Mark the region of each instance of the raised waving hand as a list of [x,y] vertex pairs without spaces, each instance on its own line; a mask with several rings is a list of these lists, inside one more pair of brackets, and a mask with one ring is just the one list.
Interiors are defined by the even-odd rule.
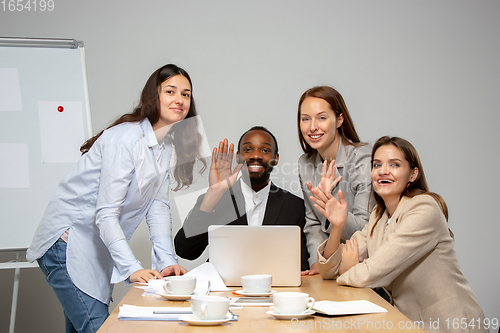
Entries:
[[[329,165],[326,159],[323,163],[320,182],[316,188],[325,194],[327,193],[331,193],[342,177],[342,176],[336,177],[336,170],[335,160],[332,160]],[[312,190],[315,187],[308,181],[306,184],[308,188],[313,194],[317,198],[318,198]]]
[[243,164],[238,164],[232,171],[232,163],[234,151],[234,144],[228,144],[228,140],[224,139],[223,141],[219,142],[219,146],[214,148],[212,154],[212,160],[209,172],[209,188],[199,209],[206,211],[212,211],[213,209],[220,199],[225,191],[232,187],[236,181],[239,172],[243,166]]
[[319,210],[328,220],[332,225],[332,227],[342,230],[344,226],[348,216],[348,206],[341,189],[338,193],[338,201],[330,192],[324,193],[318,188],[313,188],[312,191],[314,195],[310,197],[313,202],[315,202],[315,208]]
[[234,144],[227,145],[229,140],[225,139],[219,143],[219,147],[214,148],[212,154],[212,160],[209,173],[209,183],[210,187],[220,188],[226,190],[234,184],[236,180],[238,172],[239,172],[243,165],[239,164],[231,171],[234,151]]

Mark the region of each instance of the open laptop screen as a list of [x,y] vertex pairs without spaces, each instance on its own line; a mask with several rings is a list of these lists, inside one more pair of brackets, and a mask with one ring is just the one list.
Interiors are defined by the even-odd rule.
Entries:
[[241,276],[256,274],[272,274],[272,286],[299,286],[301,282],[300,270],[301,266],[300,227],[296,226],[263,226],[259,227],[239,226],[227,226],[213,225],[208,228],[209,242],[209,259],[227,286],[241,286]]

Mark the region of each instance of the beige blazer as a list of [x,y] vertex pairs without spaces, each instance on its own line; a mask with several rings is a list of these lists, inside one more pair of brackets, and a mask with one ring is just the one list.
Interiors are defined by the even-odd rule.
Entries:
[[[328,260],[322,256],[326,242],[322,244],[318,250],[318,258],[320,273],[324,279],[337,278],[338,284],[359,287],[385,287],[392,295],[396,307],[413,321],[423,321],[427,332],[447,332],[447,319],[451,330],[454,318],[467,318],[467,324],[473,319],[483,321],[484,315],[478,301],[460,270],[454,247],[454,241],[450,235],[446,220],[434,198],[428,195],[419,195],[412,198],[403,197],[392,217],[384,235],[384,230],[388,217],[387,210],[378,222],[373,212],[368,223],[361,231],[355,233],[350,239],[356,238],[358,242],[360,263],[354,266],[342,275],[338,276],[338,269],[341,258],[340,247]],[[428,324],[439,319],[439,330],[433,330]],[[478,330],[477,328],[460,330],[462,332],[489,332],[482,329]],[[361,262],[366,258],[366,263]]]
[[[367,144],[362,146],[357,147],[350,145],[344,145],[341,140],[336,158],[337,174],[343,177],[331,193],[334,197],[338,198],[338,191],[342,189],[349,208],[348,217],[342,235],[343,240],[350,238],[354,232],[362,229],[368,221],[369,213],[373,207],[374,203],[370,192],[371,188],[371,146]],[[318,185],[321,179],[321,173],[323,162],[320,154],[316,152],[309,159],[305,153],[300,157],[298,162],[299,172],[299,177],[302,189],[306,212],[306,224],[304,228],[304,232],[306,236],[308,252],[311,254],[315,254],[320,244],[328,238],[330,227],[329,221],[314,207],[314,203],[310,199],[311,194],[306,185],[308,181],[314,186]],[[309,259],[310,266],[316,262],[316,256],[311,255]]]

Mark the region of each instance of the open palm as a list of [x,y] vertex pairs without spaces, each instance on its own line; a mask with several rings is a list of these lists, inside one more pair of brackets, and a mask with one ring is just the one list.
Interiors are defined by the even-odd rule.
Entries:
[[310,198],[315,202],[315,206],[329,221],[334,227],[339,228],[343,228],[347,219],[348,213],[348,206],[341,189],[338,193],[338,200],[330,193],[323,193],[319,188],[314,188],[312,189],[314,196]]
[[212,160],[209,173],[209,186],[214,189],[221,190],[227,190],[235,183],[238,173],[242,166],[241,164],[237,165],[232,171],[232,162],[234,150],[234,145],[230,144],[228,149],[228,140],[225,139],[219,143],[219,147],[214,148],[212,154]]
[[[326,193],[331,193],[342,177],[342,176],[336,177],[336,173],[337,169],[335,164],[335,160],[331,161],[329,165],[326,159],[323,163],[320,182],[316,188],[326,195]],[[314,193],[313,189],[313,185],[308,181],[306,184],[308,188],[313,194],[317,198],[319,197]]]

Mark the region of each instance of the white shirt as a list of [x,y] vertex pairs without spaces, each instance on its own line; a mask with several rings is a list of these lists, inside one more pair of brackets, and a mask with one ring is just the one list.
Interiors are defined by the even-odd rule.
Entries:
[[265,212],[267,204],[267,201],[271,185],[271,181],[263,188],[260,191],[256,192],[247,184],[241,179],[240,179],[242,191],[245,199],[245,205],[246,209],[247,221],[249,226],[260,226],[262,225]]
[[158,143],[149,120],[139,122],[121,124],[104,131],[88,152],[81,157],[74,171],[65,177],[59,185],[48,206],[27,253],[27,259],[31,262],[43,256],[64,232],[69,229],[66,266],[71,280],[82,291],[104,303],[109,304],[112,292],[112,283],[117,283],[126,279],[134,272],[143,268],[132,252],[127,242],[145,216],[153,246],[153,262],[158,270],[177,263],[171,235],[171,218],[168,195],[169,189],[170,160],[172,149],[167,137]]
[[384,234],[385,234],[390,223],[392,217],[393,216],[389,217],[385,225],[384,230]]

